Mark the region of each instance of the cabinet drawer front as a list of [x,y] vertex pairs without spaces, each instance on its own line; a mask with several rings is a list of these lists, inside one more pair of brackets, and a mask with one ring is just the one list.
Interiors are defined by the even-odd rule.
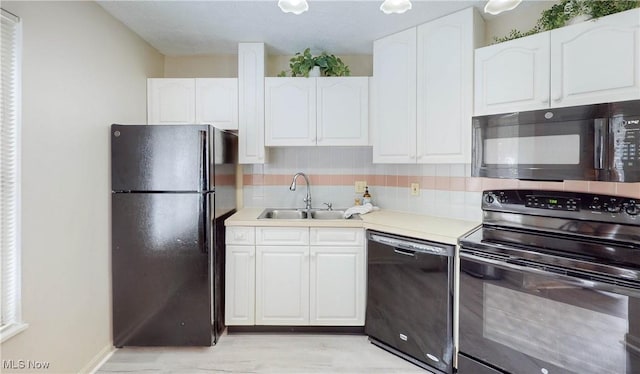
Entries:
[[232,244],[255,245],[255,227],[227,227],[226,229],[225,244]]
[[305,227],[296,228],[292,227],[285,228],[277,227],[258,227],[256,230],[256,243],[260,245],[309,245],[309,229]]
[[330,245],[353,246],[363,245],[364,241],[364,230],[360,228],[311,228],[311,245]]

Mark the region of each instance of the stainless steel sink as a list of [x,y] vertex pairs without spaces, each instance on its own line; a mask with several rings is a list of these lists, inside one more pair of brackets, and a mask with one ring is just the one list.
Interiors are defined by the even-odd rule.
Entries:
[[294,209],[265,209],[262,213],[257,219],[307,219],[307,212],[305,211]]
[[344,210],[319,210],[315,211],[311,211],[311,218],[316,219],[345,219],[344,216]]
[[[307,212],[302,209],[282,209],[266,208],[258,217],[258,219],[282,219],[289,220],[308,219],[306,218],[321,220],[343,220],[345,210],[311,210],[310,217],[307,217]],[[348,219],[360,219],[359,215],[354,215]]]

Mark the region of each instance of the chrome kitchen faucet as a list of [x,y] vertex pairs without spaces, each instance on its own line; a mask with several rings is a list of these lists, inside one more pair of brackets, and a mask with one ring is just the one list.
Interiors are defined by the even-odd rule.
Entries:
[[305,180],[307,189],[306,190],[306,196],[303,201],[305,202],[305,209],[307,212],[310,217],[309,213],[312,207],[312,201],[310,191],[310,183],[308,178],[304,173],[300,172],[297,172],[293,177],[292,183],[291,184],[289,188],[291,191],[295,191],[297,185],[296,181],[298,176],[303,176]]

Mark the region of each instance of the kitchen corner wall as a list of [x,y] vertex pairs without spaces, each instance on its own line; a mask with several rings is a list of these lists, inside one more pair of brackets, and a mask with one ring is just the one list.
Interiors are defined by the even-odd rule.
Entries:
[[111,326],[110,219],[109,126],[113,123],[146,123],[146,77],[163,75],[163,56],[94,2],[80,1],[3,1],[1,7],[21,17],[23,25],[22,47],[21,200],[22,304],[23,321],[30,327],[0,345],[3,364],[19,366],[19,359],[50,363],[47,369],[1,367],[1,373],[88,373],[113,349]]
[[[332,202],[334,207],[351,207],[354,203],[354,198],[363,195],[354,193],[354,181],[367,181],[374,205],[380,208],[452,218],[479,221],[481,217],[480,203],[482,190],[514,188],[523,188],[598,193],[640,198],[640,183],[613,183],[576,181],[554,182],[538,182],[470,177],[470,164],[415,165],[373,164],[371,147],[283,147],[270,149],[269,163],[262,165],[244,165],[243,198],[245,207],[302,207],[306,189],[305,182],[299,179],[297,191],[288,191],[294,173],[301,171],[310,176],[313,206],[322,208],[324,202]],[[410,194],[410,183],[420,183],[420,192],[417,197]]]

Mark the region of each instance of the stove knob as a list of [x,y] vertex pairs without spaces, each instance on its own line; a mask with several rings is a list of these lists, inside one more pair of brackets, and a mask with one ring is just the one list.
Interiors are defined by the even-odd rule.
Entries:
[[500,196],[499,199],[500,203],[507,203],[507,201],[508,201],[506,196]]
[[634,216],[639,214],[640,212],[640,208],[637,207],[639,206],[633,205],[628,205],[625,210],[627,214]]
[[485,198],[485,202],[489,204],[492,204],[493,203],[495,199],[493,195],[486,195]]
[[607,212],[613,213],[617,213],[620,212],[621,207],[618,205],[608,205],[606,208]]

